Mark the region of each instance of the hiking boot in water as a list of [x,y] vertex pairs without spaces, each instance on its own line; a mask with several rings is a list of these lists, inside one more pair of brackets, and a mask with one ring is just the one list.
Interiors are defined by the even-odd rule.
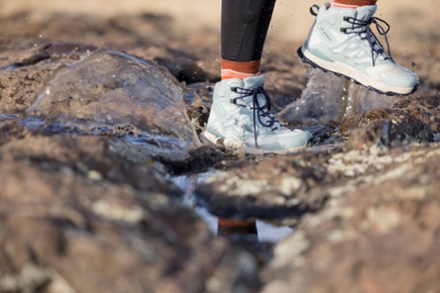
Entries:
[[[390,27],[385,21],[373,16],[377,9],[376,5],[362,6],[355,8],[347,8],[331,7],[328,3],[320,8],[315,4],[310,11],[316,18],[315,22],[304,45],[298,50],[299,58],[315,67],[341,74],[377,92],[390,95],[406,95],[414,92],[418,83],[418,79],[415,73],[396,64],[391,56],[387,36]],[[370,25],[374,24],[378,32],[386,38],[387,52],[371,30]]]
[[264,77],[260,75],[244,78],[246,79],[233,78],[222,80],[215,85],[212,106],[206,129],[204,136],[211,142],[225,146],[226,148],[241,149],[249,153],[259,153],[263,152],[280,153],[291,151],[305,146],[312,136],[309,132],[296,129],[292,131],[281,124],[270,111],[270,100],[263,88],[264,82]]

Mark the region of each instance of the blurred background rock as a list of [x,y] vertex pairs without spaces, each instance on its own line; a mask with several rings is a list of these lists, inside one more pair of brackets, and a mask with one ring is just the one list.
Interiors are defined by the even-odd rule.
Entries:
[[[221,0],[127,0],[123,1],[115,0],[0,0],[0,16],[3,17],[23,11],[31,11],[32,18],[41,18],[53,13],[89,14],[100,16],[113,16],[123,14],[130,14],[149,13],[170,15],[177,21],[177,25],[173,28],[182,33],[187,33],[205,27],[219,30]],[[422,51],[424,44],[419,42],[422,33],[426,42],[439,40],[440,19],[437,14],[440,8],[440,2],[436,0],[423,0],[415,1],[411,0],[391,1],[378,0],[379,10],[377,16],[383,18],[392,25],[392,44],[404,44],[412,46],[418,45]],[[299,41],[305,37],[314,18],[308,13],[308,9],[313,3],[321,4],[326,1],[294,0],[278,0],[269,38],[280,38],[287,40]],[[409,47],[401,47],[400,50],[405,50]],[[412,36],[418,34],[417,39]]]

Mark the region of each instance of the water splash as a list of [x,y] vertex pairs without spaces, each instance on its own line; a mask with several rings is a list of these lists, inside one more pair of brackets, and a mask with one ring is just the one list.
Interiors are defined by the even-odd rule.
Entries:
[[369,90],[365,87],[361,85],[355,83],[349,80],[345,80],[344,85],[344,91],[345,95],[341,98],[343,99],[342,105],[346,105],[340,110],[344,111],[344,117],[348,116],[367,112],[379,108],[392,108],[395,100],[395,98],[388,96]]
[[393,98],[385,95],[379,94],[353,82],[337,76],[331,73],[325,73],[319,69],[311,69],[309,75],[309,80],[300,98],[289,105],[279,113],[282,120],[294,124],[308,124],[327,123],[338,122],[349,115],[366,112],[378,108],[391,108],[394,102]]

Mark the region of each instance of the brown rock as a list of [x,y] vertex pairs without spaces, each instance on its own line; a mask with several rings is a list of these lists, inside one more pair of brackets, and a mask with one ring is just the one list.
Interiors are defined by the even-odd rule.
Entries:
[[[18,52],[11,66],[0,70],[0,111],[7,113],[26,113],[30,115],[38,115],[47,121],[31,121],[32,117],[23,122],[16,120],[16,124],[27,127],[34,132],[48,134],[64,132],[122,137],[129,136],[132,148],[140,145],[148,151],[143,151],[170,161],[186,161],[190,156],[189,152],[201,145],[195,130],[196,122],[192,123],[186,113],[188,108],[196,107],[183,102],[183,88],[167,70],[154,64],[120,52],[101,50],[97,52],[93,46],[62,43],[56,43]],[[114,148],[126,149],[123,141],[115,142]],[[10,122],[3,122],[3,128]]]
[[384,109],[380,108],[364,113],[360,113],[346,117],[342,122],[341,128],[349,134],[347,148],[364,148],[375,144],[380,145],[389,146],[406,144],[414,142],[428,142],[433,141],[438,132],[440,123],[440,101],[438,97],[434,96],[426,96],[424,97],[416,96],[409,98],[399,98],[391,109]]
[[327,197],[327,193],[309,194],[310,189],[326,182],[325,169],[320,166],[326,156],[315,158],[309,162],[306,160],[316,155],[301,153],[301,154],[264,160],[257,164],[222,172],[218,172],[209,177],[197,187],[196,192],[212,213],[223,217],[240,216],[238,217],[277,218],[285,216],[301,217],[305,213],[319,209],[324,203]]
[[145,61],[121,53],[109,51],[99,51],[72,65],[59,70],[49,82],[47,87],[28,111],[42,115],[47,119],[62,121],[74,121],[78,120],[97,123],[97,125],[131,124],[142,130],[146,130],[153,134],[160,133],[179,138],[190,143],[197,143],[194,130],[186,114],[185,106],[182,99],[183,93],[181,88],[170,74],[161,70],[150,62]]
[[283,241],[275,248],[275,258],[264,274],[265,284],[264,293],[288,292],[436,292],[440,285],[440,261],[437,253],[439,242],[439,197],[440,154],[438,148],[429,147],[421,150],[413,150],[417,154],[378,176],[360,179],[363,184],[354,188],[347,187],[343,196],[332,199],[329,203],[319,214],[307,216],[294,234]]
[[[22,140],[11,141],[0,147],[0,186],[0,292],[35,292],[43,290],[50,292],[60,292],[60,287],[69,292],[178,292],[222,292],[242,288],[243,292],[252,292],[255,287],[256,268],[254,258],[246,253],[229,249],[225,241],[213,237],[204,223],[190,210],[177,203],[173,198],[181,193],[161,175],[160,166],[141,164],[127,160],[110,150],[105,139],[94,137],[73,137],[59,136],[45,137],[29,135]],[[237,269],[234,274],[228,274],[231,268]]]

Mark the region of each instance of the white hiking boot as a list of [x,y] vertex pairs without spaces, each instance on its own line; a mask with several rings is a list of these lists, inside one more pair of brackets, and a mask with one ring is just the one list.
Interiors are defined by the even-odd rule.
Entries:
[[309,132],[296,129],[293,131],[285,127],[276,120],[274,116],[270,111],[270,100],[263,88],[264,82],[264,76],[254,76],[243,79],[236,78],[223,80],[215,84],[213,99],[213,103],[204,136],[211,142],[225,146],[226,148],[241,149],[249,153],[283,153],[295,150],[306,145],[313,135]]
[[[390,95],[406,95],[414,92],[418,84],[418,79],[415,73],[396,64],[390,54],[388,40],[386,36],[390,27],[386,22],[373,16],[377,9],[376,5],[362,6],[355,9],[351,8],[335,8],[327,4],[320,7],[315,5],[311,9],[311,13],[316,16],[315,22],[304,45],[298,51],[300,58],[313,66],[339,74],[343,75],[377,92]],[[371,23],[375,25],[379,33],[384,36],[387,44],[387,53],[370,28]],[[319,8],[318,12],[314,11]]]

